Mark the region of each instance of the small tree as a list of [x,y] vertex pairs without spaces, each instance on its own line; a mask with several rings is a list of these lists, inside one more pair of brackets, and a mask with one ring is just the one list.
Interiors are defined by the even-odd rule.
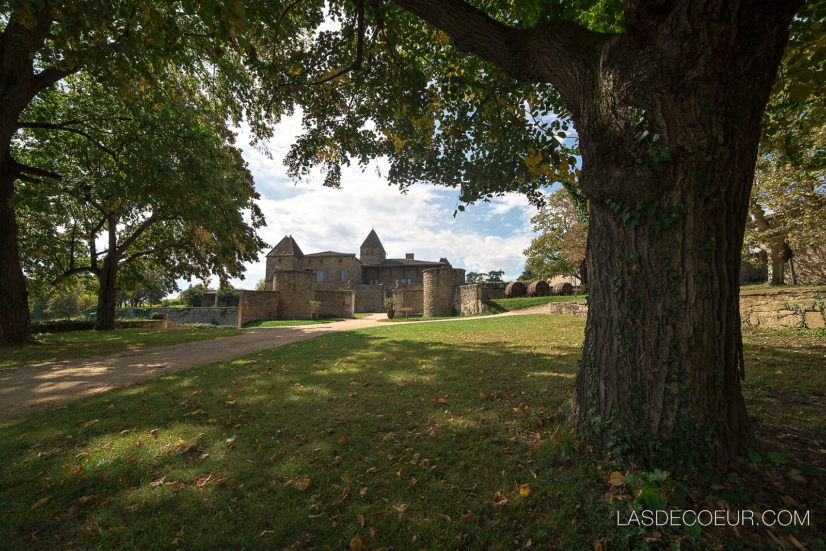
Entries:
[[204,284],[198,283],[197,285],[192,285],[180,293],[180,298],[185,305],[189,307],[201,307],[203,304],[203,298],[206,288]]

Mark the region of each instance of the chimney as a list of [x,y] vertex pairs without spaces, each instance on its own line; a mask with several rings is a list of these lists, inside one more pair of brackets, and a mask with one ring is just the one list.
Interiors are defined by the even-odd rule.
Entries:
[[410,260],[414,259],[414,253],[406,253],[405,258]]

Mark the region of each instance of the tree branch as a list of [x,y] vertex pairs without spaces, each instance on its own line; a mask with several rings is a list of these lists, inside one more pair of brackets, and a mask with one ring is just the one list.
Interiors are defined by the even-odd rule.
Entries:
[[356,58],[352,64],[344,68],[329,76],[319,80],[302,84],[310,86],[320,85],[333,80],[349,72],[360,69],[363,61],[363,52],[365,28],[364,5],[364,0],[356,0],[357,18],[357,45]]
[[531,29],[518,29],[499,22],[461,0],[393,0],[400,6],[445,32],[453,41],[459,50],[477,55],[498,67],[511,77],[524,81],[550,83],[561,89],[568,89],[578,77],[591,72],[590,66],[596,62],[595,47],[610,36],[588,30],[572,22],[559,19],[544,21]]
[[154,250],[150,249],[151,250],[142,251],[131,255],[123,260],[121,264],[125,265],[130,263],[144,256],[147,256],[154,253]]
[[50,178],[58,180],[62,179],[62,176],[56,173],[47,170],[34,167],[17,162],[16,161],[16,166],[19,172],[30,176],[36,176]]
[[158,220],[157,214],[153,214],[143,222],[130,237],[125,240],[122,244],[115,249],[118,255],[123,254],[142,234]]
[[75,274],[84,273],[91,273],[95,275],[100,276],[101,270],[91,267],[76,267],[66,271],[58,276],[52,281],[52,285],[56,285],[68,277]]
[[16,126],[19,128],[46,129],[50,129],[64,131],[76,134],[84,137],[90,142],[103,151],[110,155],[112,158],[117,160],[117,156],[115,152],[104,145],[87,133],[71,126],[79,121],[70,121],[66,123],[24,122],[26,121],[19,121]]

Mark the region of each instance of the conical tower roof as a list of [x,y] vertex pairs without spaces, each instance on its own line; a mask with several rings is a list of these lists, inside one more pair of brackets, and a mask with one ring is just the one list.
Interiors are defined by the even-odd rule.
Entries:
[[304,255],[294,239],[290,236],[285,236],[268,254],[267,256],[290,256],[303,257]]
[[379,238],[374,229],[371,229],[369,234],[361,245],[361,249],[368,248],[380,249],[384,252],[384,248]]

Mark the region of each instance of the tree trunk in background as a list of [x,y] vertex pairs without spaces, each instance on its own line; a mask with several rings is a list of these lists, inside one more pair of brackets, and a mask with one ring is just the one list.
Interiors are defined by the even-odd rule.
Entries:
[[118,259],[107,256],[100,271],[99,278],[98,302],[97,302],[95,330],[111,330],[115,329],[116,299]]
[[571,419],[577,430],[605,449],[646,464],[689,470],[713,460],[727,462],[750,441],[751,434],[741,387],[744,372],[739,305],[739,280],[742,245],[762,115],[787,37],[787,26],[792,13],[769,3],[727,0],[686,3],[663,21],[647,45],[648,36],[634,35],[634,21],[628,23],[636,43],[624,35],[603,46],[595,81],[580,88],[581,100],[572,111],[583,151],[582,188],[589,201],[588,277],[589,307],[582,361],[572,402]]
[[18,231],[14,210],[11,203],[14,190],[14,182],[17,176],[13,161],[10,157],[6,147],[6,155],[0,159],[0,344],[25,342],[31,338],[31,328],[26,285],[20,264],[17,239]]
[[774,237],[770,242],[768,248],[768,282],[772,285],[783,285],[785,282],[784,275],[785,267],[784,244],[784,238],[782,237]]

